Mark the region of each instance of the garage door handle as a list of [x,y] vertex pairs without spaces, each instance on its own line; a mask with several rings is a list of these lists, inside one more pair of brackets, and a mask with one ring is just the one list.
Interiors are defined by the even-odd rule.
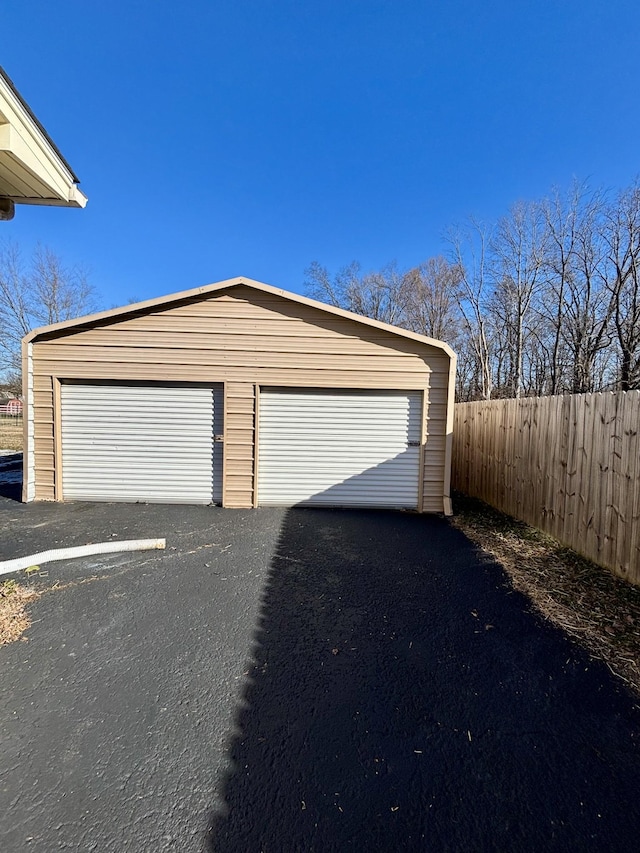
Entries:
[[420,447],[420,441],[409,441],[407,444],[408,447]]
[[223,442],[224,440],[224,435],[220,434],[216,434],[215,436],[214,434],[214,442]]

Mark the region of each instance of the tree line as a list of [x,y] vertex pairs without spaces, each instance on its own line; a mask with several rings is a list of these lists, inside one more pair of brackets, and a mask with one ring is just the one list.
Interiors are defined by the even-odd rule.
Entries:
[[305,286],[309,295],[343,308],[448,342],[458,353],[457,399],[465,400],[640,389],[640,183],[636,182],[617,192],[596,191],[576,182],[567,191],[555,190],[541,200],[515,203],[499,221],[487,223],[472,218],[445,233],[447,252],[404,271],[393,263],[378,271],[364,273],[357,261],[333,274],[316,261],[305,271]]
[[21,371],[21,339],[34,328],[67,320],[90,312],[95,306],[95,290],[89,281],[87,273],[80,267],[67,265],[50,248],[38,245],[29,257],[25,258],[18,245],[10,241],[0,246],[0,382],[9,393],[20,395],[22,386]]
[[[500,220],[490,223],[472,219],[445,232],[446,252],[407,270],[391,263],[379,271],[365,272],[356,261],[332,274],[316,261],[305,272],[305,288],[311,296],[343,308],[447,342],[458,352],[457,395],[459,401],[640,388],[640,181],[621,190],[606,193],[576,182],[567,191],[555,190],[538,201],[515,203]],[[20,393],[20,339],[33,328],[87,314],[96,307],[96,294],[82,268],[66,265],[49,248],[39,247],[25,260],[16,244],[0,245],[0,379]]]

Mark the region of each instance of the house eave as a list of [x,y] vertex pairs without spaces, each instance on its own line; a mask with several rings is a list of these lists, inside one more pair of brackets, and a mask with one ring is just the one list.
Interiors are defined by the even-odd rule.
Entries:
[[77,187],[78,179],[43,127],[4,71],[0,67],[0,197],[8,199],[16,204],[34,204],[81,208],[86,205],[87,198]]

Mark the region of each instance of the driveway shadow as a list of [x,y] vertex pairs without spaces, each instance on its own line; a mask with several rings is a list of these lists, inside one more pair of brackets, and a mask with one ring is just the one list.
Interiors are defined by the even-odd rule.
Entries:
[[332,851],[629,850],[637,845],[640,817],[639,711],[603,665],[597,663],[530,611],[525,599],[508,588],[504,573],[443,519],[406,513],[291,509],[286,515],[265,593],[261,622],[256,634],[253,665],[237,716],[236,736],[230,748],[231,770],[221,791],[226,810],[211,817],[208,849],[217,853],[280,853],[284,851]]

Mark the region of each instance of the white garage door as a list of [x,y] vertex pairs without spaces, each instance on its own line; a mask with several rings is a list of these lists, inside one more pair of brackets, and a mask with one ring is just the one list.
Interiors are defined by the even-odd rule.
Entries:
[[366,391],[263,389],[260,394],[258,499],[261,505],[292,505],[296,504],[417,508],[420,449],[422,393]]
[[214,441],[214,435],[222,432],[222,386],[213,387],[129,384],[63,384],[61,388],[62,424],[62,486],[64,499],[185,503],[220,502],[222,490],[222,444]]

